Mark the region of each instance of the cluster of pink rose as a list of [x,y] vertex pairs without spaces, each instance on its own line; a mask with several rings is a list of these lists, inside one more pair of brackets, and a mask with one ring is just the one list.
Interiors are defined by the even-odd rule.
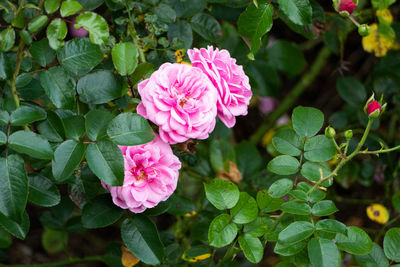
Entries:
[[155,206],[161,201],[166,200],[174,191],[176,187],[181,164],[170,148],[168,144],[182,143],[189,139],[206,139],[213,130],[216,123],[216,115],[229,128],[234,126],[236,122],[235,116],[247,115],[247,110],[252,94],[248,78],[245,74],[242,66],[236,64],[236,60],[232,58],[227,50],[220,50],[211,46],[207,48],[187,50],[192,65],[173,63],[165,63],[147,79],[138,84],[138,90],[142,100],[137,109],[137,113],[159,126],[159,133],[152,142],[138,146],[126,147],[120,147],[124,157],[125,165],[125,177],[123,186],[115,187],[102,185],[110,191],[115,204],[136,213]]

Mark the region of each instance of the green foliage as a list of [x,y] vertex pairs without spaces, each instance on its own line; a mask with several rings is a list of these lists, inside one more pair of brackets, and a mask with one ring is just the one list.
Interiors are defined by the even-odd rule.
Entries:
[[[50,258],[65,250],[67,254],[76,240],[86,239],[104,255],[67,259],[66,264],[94,261],[121,267],[124,246],[145,265],[242,266],[244,261],[263,264],[264,250],[275,253],[282,260],[276,266],[338,266],[352,264],[382,267],[399,265],[400,229],[398,225],[400,202],[398,190],[398,129],[400,71],[399,58],[398,46],[399,27],[386,9],[397,10],[396,0],[360,1],[351,18],[342,17],[326,4],[313,0],[253,0],[146,0],[142,1],[110,0],[44,0],[0,1],[0,262],[12,263],[13,258],[5,259],[16,249],[14,237],[25,240],[29,232],[42,233],[41,246]],[[130,184],[158,183],[145,175],[138,177],[123,168],[131,155],[124,157],[119,146],[134,146],[149,143],[155,139],[159,127],[137,113],[140,96],[137,87],[165,62],[189,64],[187,49],[210,46],[219,48],[225,56],[227,50],[233,59],[229,64],[220,58],[203,66],[220,69],[237,62],[238,68],[230,66],[224,74],[206,73],[217,78],[214,85],[223,87],[218,102],[218,112],[225,115],[250,113],[246,119],[236,118],[237,128],[227,129],[218,118],[208,140],[192,140],[170,146],[181,163],[177,185],[140,186],[143,195],[138,196],[129,191]],[[366,210],[363,204],[372,202],[387,204],[389,218],[381,231],[376,224],[363,222],[369,233],[348,223],[348,214],[358,217]],[[375,20],[378,30],[371,31],[380,53],[389,54],[381,59],[368,58],[360,48],[366,49],[367,39],[356,38],[358,23],[371,26]],[[363,108],[372,91],[382,107],[387,100],[389,109],[375,119],[368,119]],[[248,109],[233,106],[241,101],[240,82],[251,85],[253,98]],[[105,228],[101,233],[121,229],[121,241],[102,248],[103,239],[96,228]],[[266,96],[280,99],[268,115],[256,109]],[[112,197],[106,191],[112,186],[131,197],[130,201]],[[139,198],[147,198],[144,214],[134,214],[127,209],[134,210]],[[154,174],[170,178],[171,170],[154,168]],[[166,76],[159,85],[177,93]],[[327,137],[320,131],[329,126],[335,129],[336,135]],[[181,112],[182,102],[173,104],[167,95],[160,97]],[[76,37],[72,30],[88,30],[89,37]],[[169,198],[155,199],[165,191],[175,191]],[[243,70],[249,78],[238,82],[237,74]],[[143,160],[140,164],[152,167],[160,162]],[[188,119],[186,127],[194,130],[200,127]],[[325,113],[314,107],[293,106],[299,103],[321,107]],[[354,58],[365,58],[365,67],[358,69],[361,63]],[[153,96],[158,109],[163,111],[164,106]],[[374,188],[372,200],[363,199]],[[223,81],[222,75],[233,77],[234,81]],[[352,215],[353,203],[361,203]],[[280,123],[291,113],[291,121]],[[364,187],[352,187],[352,183],[361,183]],[[160,157],[159,161],[168,162],[172,159]],[[160,148],[152,152],[157,159]],[[185,130],[173,129],[176,135]],[[324,113],[331,114],[326,123]],[[382,219],[384,214],[372,214]]]

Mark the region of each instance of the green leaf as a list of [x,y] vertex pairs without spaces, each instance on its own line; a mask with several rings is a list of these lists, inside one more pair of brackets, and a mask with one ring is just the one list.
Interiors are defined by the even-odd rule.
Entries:
[[291,256],[296,254],[303,250],[306,247],[307,243],[308,242],[302,241],[298,242],[293,244],[289,243],[288,244],[279,242],[277,242],[274,248],[274,253],[284,256]]
[[251,50],[254,55],[260,47],[261,37],[267,33],[272,27],[273,22],[272,17],[274,13],[274,9],[273,5],[264,3],[259,3],[258,9],[254,4],[250,4],[246,9],[240,16],[238,22],[238,27],[239,33],[249,38],[251,43]]
[[340,260],[340,255],[336,245],[332,240],[322,238],[316,239],[318,238],[312,238],[308,244],[308,255],[311,262],[313,266],[326,267],[339,266]]
[[39,31],[42,27],[44,27],[48,20],[48,17],[45,15],[40,15],[35,17],[29,22],[28,27],[28,29],[29,33],[35,33]]
[[290,225],[280,232],[278,238],[279,242],[284,243],[294,243],[299,242],[311,236],[312,235],[314,231],[314,227],[312,223],[304,221],[297,221],[290,224]]
[[319,231],[327,232],[332,233],[338,233],[345,234],[346,232],[346,225],[336,220],[330,219],[323,219],[325,220],[318,221],[316,225],[316,230]]
[[21,30],[19,33],[19,34],[21,38],[24,42],[27,45],[31,45],[32,41],[32,39],[31,35],[28,31],[24,30]]
[[105,70],[100,70],[89,73],[78,80],[77,90],[79,95],[80,102],[81,101],[88,104],[101,104],[106,103],[115,99],[121,97],[123,88],[121,79],[115,75],[111,71]]
[[[315,190],[312,192],[311,193],[309,197],[309,198],[308,202],[309,200],[312,204],[313,203],[317,202],[325,198],[326,197],[326,193],[321,190]],[[322,185],[324,184],[323,182]]]
[[76,38],[66,42],[64,47],[58,52],[57,56],[62,66],[66,69],[71,73],[75,75],[81,76],[89,72],[103,60],[103,55],[98,45],[93,44],[86,38]]
[[0,110],[0,124],[8,124],[10,120],[10,117],[8,112],[4,110]]
[[152,71],[154,67],[154,65],[148,62],[144,62],[144,63],[139,64],[136,68],[134,72],[131,76],[130,78],[132,85],[133,86],[137,84],[138,82],[146,77],[146,75]]
[[192,17],[206,8],[206,0],[193,0],[189,1],[171,0],[173,1],[169,1],[171,6],[175,10],[177,18],[185,18]]
[[65,133],[68,138],[78,141],[84,134],[85,132],[85,120],[83,116],[82,115],[78,115],[76,116],[71,116],[63,119],[63,121],[65,129]]
[[214,205],[217,209],[222,210],[233,208],[239,200],[240,193],[237,187],[233,182],[216,178],[209,183],[204,183],[205,191],[206,196],[212,205]]
[[[382,249],[378,244],[374,243],[373,242],[373,246],[371,252],[367,254],[363,255],[355,255],[355,261],[360,264],[364,267],[389,267],[389,262],[385,255],[383,250]],[[392,267],[396,265],[391,265]]]
[[7,137],[5,133],[1,131],[0,132],[0,145],[6,144],[7,142]]
[[73,140],[67,140],[57,147],[54,154],[54,158],[52,162],[52,172],[54,177],[57,182],[63,182],[71,176],[75,169],[81,162],[84,156],[85,152],[85,146],[82,142],[78,143]]
[[64,250],[67,244],[68,240],[68,233],[64,231],[54,230],[46,228],[45,227],[42,237],[42,245],[45,250],[48,254],[53,254],[58,253]]
[[246,140],[244,140],[235,146],[235,152],[237,159],[237,165],[243,177],[250,177],[263,167],[264,162],[260,155],[256,145]]
[[2,249],[10,247],[12,243],[11,235],[1,227],[0,228],[0,248],[2,248]]
[[6,52],[10,50],[14,45],[15,41],[15,32],[13,28],[9,27],[1,32],[0,35],[0,51],[2,52]]
[[254,237],[250,235],[245,234],[245,235],[239,237],[238,239],[240,247],[242,250],[245,256],[249,261],[253,263],[257,263],[261,261],[263,254],[264,249],[262,244],[260,240],[256,237]]
[[90,11],[95,9],[100,6],[104,3],[104,0],[79,0],[79,1],[84,8],[85,10]]
[[82,6],[78,1],[72,0],[65,0],[67,1],[63,1],[61,6],[60,13],[62,17],[65,17],[73,15],[80,11],[83,7]]
[[214,218],[209,227],[208,234],[209,241],[211,246],[219,247],[223,247],[231,243],[235,238],[238,230],[236,225],[233,223],[229,221],[231,221],[231,217],[227,214],[222,214]]
[[65,21],[64,21],[59,18],[53,20],[52,21],[47,28],[46,32],[49,44],[49,45],[52,49],[57,50],[64,46],[64,38],[66,37],[67,33],[67,27]]
[[272,198],[268,192],[267,190],[262,190],[257,193],[257,202],[259,207],[262,212],[264,212],[268,213],[274,211],[279,210],[281,206],[284,202],[281,198]]
[[0,52],[0,80],[6,80],[8,79],[12,76],[13,70],[8,57],[6,54]]
[[291,156],[286,155],[282,155],[274,158],[268,163],[267,168],[269,171],[280,175],[288,175],[297,173],[299,169],[300,165],[299,161],[295,158]]
[[176,15],[175,10],[170,7],[169,5],[161,3],[161,4],[154,8],[154,14],[157,15],[158,18],[161,22],[170,23],[174,22],[176,19]]
[[309,0],[289,0],[291,1],[283,0],[278,0],[279,5],[280,7],[293,23],[300,25],[304,25],[311,24],[312,22],[312,8],[310,3]]
[[45,90],[46,94],[57,108],[72,109],[75,104],[75,92],[74,85],[71,78],[65,70],[61,67],[57,66],[58,67],[53,67],[48,70],[40,72],[40,81],[41,85]]
[[[395,193],[392,197],[392,204],[394,208],[397,212],[400,212],[400,193],[399,191]],[[1,119],[0,117],[0,122],[1,120]],[[0,116],[1,117],[1,114]]]
[[77,17],[76,19],[76,23],[77,27],[82,27],[89,32],[89,37],[91,42],[95,44],[101,45],[105,45],[108,41],[109,35],[109,31],[107,23],[105,19],[101,16],[93,12],[85,12]]
[[27,201],[28,193],[28,184],[27,177],[25,169],[24,161],[19,155],[13,154],[5,158],[0,158],[0,187],[1,191],[0,198],[0,212],[7,216],[11,219],[17,222],[21,222],[23,218],[23,215]]
[[232,221],[239,224],[243,224],[248,223],[256,219],[258,214],[258,209],[257,205],[256,200],[247,193],[245,192],[241,192],[240,195],[239,200],[237,203],[231,210]]
[[30,227],[30,222],[29,217],[26,211],[24,211],[22,217],[22,222],[18,223],[12,220],[1,213],[0,214],[0,225],[8,232],[14,236],[22,240],[25,239]]
[[124,161],[121,150],[114,144],[108,140],[100,140],[96,143],[90,143],[86,152],[86,159],[88,163],[91,170],[104,182],[109,185],[114,186],[122,186],[124,179]]
[[367,95],[365,87],[356,79],[352,77],[339,77],[336,82],[336,85],[338,92],[342,99],[352,106],[357,106],[364,105],[367,99]]
[[244,225],[243,232],[244,233],[250,235],[254,237],[260,237],[264,235],[268,230],[268,221],[267,217],[257,217],[255,220],[249,223]]
[[58,9],[60,5],[60,0],[45,0],[44,7],[45,5],[45,9],[48,14],[51,14],[58,10]]
[[41,135],[45,137],[51,142],[61,142],[64,140],[65,136],[63,123],[60,117],[54,112],[49,110],[47,113],[47,119],[38,125],[38,129]]
[[191,18],[191,25],[193,30],[202,37],[206,40],[210,41],[214,41],[218,39],[222,34],[221,32],[221,28],[219,23],[215,18],[210,15],[202,13],[197,14]]
[[288,213],[299,215],[310,215],[311,211],[311,210],[310,206],[303,202],[294,201],[290,201],[281,205],[281,210]]
[[53,183],[50,179],[40,175],[30,176],[28,180],[29,184],[29,191],[28,200],[33,203],[40,206],[47,207],[51,207],[59,204],[61,199],[59,190]]
[[313,206],[311,211],[313,215],[318,216],[327,216],[332,214],[338,211],[338,210],[332,200],[324,200],[319,202],[318,202]]
[[172,24],[169,24],[168,29],[168,39],[172,40],[176,38],[178,41],[182,42],[182,48],[189,49],[192,47],[193,37],[192,29],[190,24],[187,21],[183,20],[179,20]]
[[229,171],[229,161],[234,162],[236,162],[236,157],[235,150],[229,141],[225,139],[214,139],[211,141],[210,148],[210,159],[211,165],[215,172],[217,172],[221,170]]
[[269,188],[268,191],[269,195],[274,198],[280,198],[289,193],[290,191],[293,187],[293,181],[289,179],[285,178],[284,178],[274,182]]
[[[292,43],[285,40],[279,40],[274,43],[268,49],[268,54],[269,64],[274,67],[285,72],[289,77],[295,76],[301,73],[301,72],[305,67],[307,63],[301,50],[295,43]],[[295,131],[300,135],[299,132]]]
[[33,42],[30,48],[29,47],[29,51],[33,58],[43,67],[44,67],[53,61],[55,57],[55,53],[50,47],[47,38],[44,38],[37,42]]
[[22,106],[12,112],[10,116],[10,122],[12,126],[23,126],[23,125],[37,121],[46,119],[46,113],[43,109],[39,107],[29,106]]
[[107,133],[113,142],[119,145],[128,146],[132,146],[147,143],[153,140],[155,136],[147,120],[141,116],[135,113],[122,113],[113,119],[108,126]]
[[384,239],[383,245],[384,249],[384,252],[387,258],[396,262],[400,262],[400,253],[399,249],[400,245],[400,228],[392,228],[386,232]]
[[306,201],[308,201],[308,197],[307,193],[301,190],[294,190],[290,192],[290,195],[299,200]]
[[[301,173],[304,177],[310,181],[314,182],[318,182],[321,178],[320,173],[320,168],[324,177],[328,176],[330,174],[330,170],[325,166],[321,164],[313,162],[308,161],[302,165]],[[332,182],[328,181],[326,181],[321,184],[324,186],[328,186],[332,184]]]
[[107,127],[110,122],[114,117],[112,114],[106,111],[100,110],[91,110],[85,115],[86,119],[85,123],[86,127],[86,132],[90,140],[95,141],[104,137],[106,134]]
[[156,227],[152,221],[146,217],[142,215],[137,215],[132,219],[126,219],[122,224],[121,231],[121,235],[124,242],[128,249],[139,259],[143,262],[147,264],[152,265],[160,264],[164,257],[164,248],[162,244]]
[[293,156],[299,156],[301,153],[302,148],[303,150],[303,145],[300,137],[291,129],[280,129],[274,136],[272,140],[272,142],[278,152],[288,155]]
[[324,117],[323,113],[319,110],[315,108],[298,106],[294,110],[292,115],[292,119],[293,127],[297,134],[303,137],[311,137],[317,134],[321,128],[324,122]]
[[349,253],[357,255],[361,255],[369,253],[372,249],[373,244],[370,238],[367,233],[363,230],[357,227],[353,226],[349,226],[347,229],[347,236],[343,234],[337,234],[336,236],[337,246],[341,249]]
[[138,48],[131,42],[121,42],[114,46],[112,50],[112,59],[115,67],[121,76],[122,75],[131,75],[134,71],[138,63]]
[[20,153],[26,154],[34,158],[43,159],[52,159],[54,153],[47,139],[35,133],[21,130],[13,133],[9,138],[8,143],[9,143],[9,147],[16,151]]
[[335,156],[336,152],[336,148],[331,139],[329,139],[323,135],[318,135],[313,137],[306,140],[304,147],[304,152],[305,150],[304,157],[308,160],[318,162],[323,162],[327,161],[331,159]]
[[103,194],[96,197],[86,204],[83,209],[82,214],[81,220],[84,227],[89,229],[98,228],[102,228],[112,224],[116,222],[123,214],[123,210],[115,205],[112,200],[110,194]]

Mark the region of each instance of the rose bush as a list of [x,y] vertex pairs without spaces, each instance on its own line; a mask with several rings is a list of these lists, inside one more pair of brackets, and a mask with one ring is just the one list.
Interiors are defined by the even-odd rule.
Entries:
[[0,266],[64,266],[76,264],[96,266],[246,266],[251,263],[263,266],[394,266],[399,262],[400,211],[398,134],[400,103],[398,1],[306,0],[287,1],[241,0],[92,0],[0,0]]

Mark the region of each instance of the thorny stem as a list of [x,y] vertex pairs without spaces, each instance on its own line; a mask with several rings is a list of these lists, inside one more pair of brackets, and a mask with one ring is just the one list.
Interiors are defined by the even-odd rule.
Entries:
[[354,152],[347,157],[348,158],[343,158],[333,171],[327,176],[322,178],[317,182],[314,185],[307,193],[308,194],[309,194],[313,191],[325,181],[333,177],[333,176],[337,176],[338,171],[349,161],[354,157],[359,154],[359,152],[364,144],[370,131],[372,125],[373,119],[369,118],[369,120],[366,128],[363,135]]
[[23,50],[24,46],[24,43],[22,39],[21,39],[19,43],[18,48],[17,60],[15,70],[10,83],[10,88],[14,103],[17,109],[20,105],[20,103],[17,91],[16,92],[16,87],[15,82],[16,84],[16,79],[19,73],[24,52]]
[[130,35],[132,38],[134,44],[138,49],[140,62],[143,63],[147,62],[144,54],[141,48],[138,43],[138,37],[134,26],[132,17],[128,6],[126,4],[127,14],[128,12],[129,22],[128,31]]
[[325,64],[326,60],[330,55],[331,53],[328,48],[324,46],[319,52],[313,64],[310,69],[299,81],[279,106],[276,110],[269,114],[263,124],[261,124],[254,134],[250,137],[250,141],[255,144],[259,142],[265,133],[273,126],[275,122],[293,106],[296,101],[301,95],[310,85],[315,79],[321,71]]
[[52,263],[34,264],[11,264],[13,265],[0,264],[0,267],[52,267],[65,266],[78,263],[93,262],[104,262],[104,260],[102,256],[87,256],[89,257],[79,258],[72,258],[62,261]]

